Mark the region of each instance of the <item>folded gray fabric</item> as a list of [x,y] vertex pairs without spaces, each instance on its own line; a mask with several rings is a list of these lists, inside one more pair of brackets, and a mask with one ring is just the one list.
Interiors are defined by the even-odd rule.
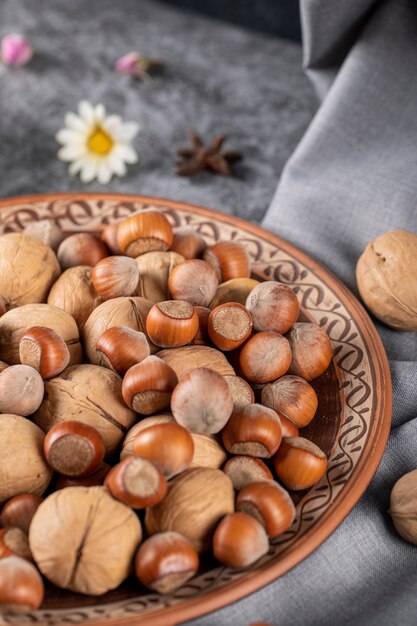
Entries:
[[[417,232],[417,6],[410,0],[390,0],[377,3],[371,0],[301,0],[306,68],[323,102],[313,122],[284,170],[277,192],[262,225],[290,240],[326,265],[355,291],[354,269],[357,259],[367,242],[385,231],[402,228]],[[417,333],[398,333],[377,324],[390,360],[394,391],[393,426],[389,442],[379,469],[364,496],[343,523],[319,549],[289,573],[255,594],[223,610],[194,622],[202,626],[243,626],[258,620],[281,626],[408,625],[417,624],[417,549],[398,538],[387,512],[391,487],[402,474],[417,467]]]

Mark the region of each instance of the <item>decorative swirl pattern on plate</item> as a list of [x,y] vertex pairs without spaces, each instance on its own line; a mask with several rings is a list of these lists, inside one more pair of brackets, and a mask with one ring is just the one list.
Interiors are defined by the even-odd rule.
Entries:
[[103,605],[57,610],[41,610],[25,615],[3,615],[3,624],[41,624],[45,626],[91,623],[125,618],[130,615],[143,615],[164,607],[170,607],[189,599],[220,588],[263,568],[291,549],[307,533],[312,531],[341,495],[359,462],[369,435],[375,397],[369,352],[358,326],[330,286],[314,273],[310,267],[266,239],[255,237],[248,231],[228,221],[225,215],[220,221],[193,212],[192,207],[177,209],[164,205],[163,201],[148,204],[131,201],[74,198],[13,204],[2,209],[0,232],[19,231],[32,221],[52,217],[64,231],[100,230],[101,225],[117,220],[137,210],[153,207],[163,210],[173,225],[190,225],[203,235],[209,244],[222,239],[240,241],[245,244],[253,260],[255,274],[264,280],[277,280],[291,285],[296,291],[306,315],[326,329],[334,346],[334,363],[338,380],[341,405],[340,427],[330,455],[327,475],[304,496],[297,506],[297,516],[293,525],[286,534],[272,541],[269,553],[247,571],[235,570],[224,567],[218,567],[194,579],[175,593],[164,597],[153,594]]

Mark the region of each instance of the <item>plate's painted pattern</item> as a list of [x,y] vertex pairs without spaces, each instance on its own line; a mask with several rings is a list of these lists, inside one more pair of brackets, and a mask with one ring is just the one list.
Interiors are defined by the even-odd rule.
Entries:
[[65,231],[100,230],[101,224],[111,222],[128,215],[134,211],[153,206],[165,212],[173,225],[191,225],[201,233],[209,244],[221,239],[240,241],[247,246],[253,261],[255,274],[266,280],[273,279],[290,284],[297,292],[301,304],[307,315],[327,330],[334,348],[334,362],[340,386],[341,411],[339,432],[330,456],[327,474],[298,504],[296,520],[290,530],[284,535],[272,541],[269,553],[248,570],[235,570],[223,567],[218,567],[194,579],[172,595],[161,597],[156,594],[142,595],[138,598],[97,606],[55,610],[41,610],[25,615],[0,617],[0,624],[41,624],[45,626],[92,623],[96,621],[115,620],[149,612],[179,603],[184,599],[212,591],[264,567],[289,551],[293,545],[313,527],[343,493],[344,488],[361,458],[369,434],[375,397],[368,351],[357,325],[330,286],[299,260],[265,239],[259,238],[227,221],[219,221],[194,213],[191,209],[175,209],[164,206],[163,201],[151,205],[128,201],[86,199],[80,200],[61,199],[49,202],[41,201],[7,207],[2,210],[0,232],[19,231],[31,221],[52,217]]

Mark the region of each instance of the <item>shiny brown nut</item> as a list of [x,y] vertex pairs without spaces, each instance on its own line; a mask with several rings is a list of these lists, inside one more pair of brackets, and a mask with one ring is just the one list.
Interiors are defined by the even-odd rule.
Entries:
[[267,481],[253,482],[245,486],[238,494],[236,504],[236,510],[251,515],[263,525],[269,538],[273,538],[287,531],[294,521],[296,512],[294,504],[288,492],[284,489],[276,482],[272,480]]
[[167,480],[184,471],[190,464],[193,458],[194,452],[194,445],[192,436],[187,430],[178,424],[174,423],[159,423],[142,430],[137,434],[133,443],[133,455],[148,459],[160,470]]
[[60,373],[69,365],[70,359],[70,355],[69,350],[65,342],[56,331],[50,328],[42,326],[35,326],[27,329],[23,334],[19,342],[19,356],[21,364],[30,366],[37,370],[43,379],[47,379],[56,376]]
[[117,234],[118,224],[121,220],[116,221],[118,222],[109,223],[111,224],[106,224],[103,228],[101,232],[101,238],[113,255],[121,254],[121,251],[117,243]]
[[71,267],[83,265],[93,267],[102,259],[108,256],[108,251],[104,243],[97,237],[90,233],[78,233],[70,236],[63,240],[58,249],[57,254],[58,260],[63,270],[65,270]]
[[210,343],[207,326],[208,326],[208,318],[210,314],[210,309],[207,307],[198,306],[194,306],[194,310],[198,316],[199,324],[197,332],[192,342],[193,345],[206,345]]
[[141,509],[154,506],[164,498],[167,488],[167,482],[162,474],[153,463],[146,459],[139,457],[130,456],[111,468],[105,479],[104,485],[113,497],[127,505],[135,509]]
[[245,378],[254,383],[265,383],[273,381],[282,376],[287,372],[290,365],[292,356],[290,346],[288,340],[281,335],[272,331],[255,333],[242,347],[239,353],[239,362],[240,368]]
[[38,507],[43,500],[43,497],[30,493],[23,493],[13,497],[4,504],[0,514],[0,526],[4,528],[11,527],[17,527],[28,533],[31,521]]
[[105,453],[104,441],[98,431],[91,426],[80,421],[71,420],[55,424],[48,432],[44,441],[44,453],[49,466],[56,471],[67,476],[74,477],[87,476],[97,470],[103,461]]
[[233,399],[228,384],[220,374],[208,368],[197,368],[192,370],[185,376],[181,380],[174,389],[171,400],[171,410],[177,422],[192,432],[207,434],[213,434],[219,432],[226,424],[233,410]]
[[173,242],[170,249],[180,254],[186,259],[195,259],[200,257],[203,253],[207,246],[202,236],[197,231],[190,227],[185,226],[181,227],[177,227],[173,229]]
[[139,276],[139,269],[135,260],[127,256],[108,256],[97,263],[92,270],[92,283],[97,294],[104,300],[108,300],[112,298],[134,295],[138,286]]
[[31,561],[32,557],[29,546],[27,534],[20,528],[16,527],[0,528],[0,559],[12,556],[16,556]]
[[276,452],[280,445],[282,437],[281,423],[275,411],[269,408],[259,404],[250,404],[243,406],[239,406],[234,409],[232,415],[223,429],[222,434],[223,443],[226,449],[232,454],[240,454],[264,458],[269,458]]
[[286,375],[281,378],[271,383],[266,384],[262,389],[261,398],[262,404],[272,408],[289,419],[299,428],[306,426],[314,417],[318,404],[318,400],[317,395],[312,387],[302,378],[295,376]]
[[155,345],[163,348],[184,346],[190,343],[194,339],[199,327],[199,321],[198,316],[194,309],[193,305],[183,300],[172,300],[155,304],[149,311],[146,321],[146,330],[150,339]]
[[250,314],[244,306],[238,303],[231,302],[220,305],[211,311],[208,320],[208,333],[212,341],[217,347],[223,351],[228,351],[236,349],[246,341],[252,332],[252,319]]
[[332,348],[330,340],[325,330],[316,324],[308,323],[296,323],[290,331],[287,336],[291,348],[292,356],[289,373],[303,378],[308,381],[313,379],[323,374],[330,365],[332,357]]
[[148,341],[144,333],[127,327],[114,326],[109,328],[100,335],[96,344],[96,350],[99,354],[103,365],[112,369],[123,376],[129,368],[145,359],[150,353],[150,349]]
[[212,265],[218,274],[219,282],[224,282],[236,278],[244,278],[250,276],[250,259],[246,249],[243,245],[237,242],[225,241],[221,241],[207,248],[203,256],[206,261]]
[[279,480],[288,488],[292,490],[301,490],[309,488],[315,485],[324,475],[326,471],[328,463],[325,453],[317,446],[313,442],[301,437],[290,437],[284,439],[279,449],[274,458],[274,467]]
[[169,406],[172,393],[178,382],[177,376],[171,367],[162,360],[156,356],[151,355],[129,369],[124,376],[122,384],[122,392],[123,398],[126,404],[135,411],[144,415],[150,415],[164,409]]
[[0,611],[4,612],[19,613],[23,613],[38,609],[42,604],[44,596],[44,587],[42,579],[38,571],[35,566],[26,560],[16,556],[0,560]]
[[147,252],[160,250],[164,251],[169,249],[173,241],[173,234],[171,225],[165,216],[159,211],[150,209],[138,212],[124,219],[119,223],[117,231],[117,243],[122,253],[132,257],[136,257]]
[[177,589],[196,574],[199,566],[199,557],[191,542],[177,532],[170,531],[156,534],[148,538],[139,548],[135,558],[135,572],[139,581],[147,588],[162,593],[169,593]]
[[299,310],[299,303],[295,293],[288,285],[274,281],[265,281],[256,286],[250,293],[246,302],[246,307],[252,315],[254,328],[257,331],[273,331],[283,335],[291,328],[298,318]]
[[198,259],[190,259],[178,265],[172,270],[168,280],[168,287],[172,298],[176,300],[184,300],[195,306],[196,305],[208,307],[216,293],[218,285],[218,280],[216,272],[210,264],[205,261]]
[[254,563],[267,553],[269,549],[269,544],[268,537],[262,524],[253,517],[244,513],[236,512],[225,516],[216,528],[213,539],[213,552],[216,559],[227,566],[238,568],[247,567]]

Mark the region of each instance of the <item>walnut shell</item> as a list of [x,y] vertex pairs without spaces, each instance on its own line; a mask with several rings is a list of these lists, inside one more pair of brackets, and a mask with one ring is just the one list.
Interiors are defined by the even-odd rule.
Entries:
[[163,359],[175,372],[179,380],[194,368],[205,367],[213,370],[224,376],[229,375],[236,375],[234,370],[223,353],[215,349],[208,346],[192,345],[182,347],[162,350],[157,353],[157,356]]
[[217,524],[226,514],[234,511],[234,489],[231,481],[221,470],[209,468],[199,468],[188,469],[169,482],[167,494],[162,501],[152,508],[147,509],[145,519],[145,525],[149,534],[165,531],[177,531],[191,541],[197,551],[201,552],[209,549],[213,532]]
[[[149,311],[154,304],[145,298],[141,297],[118,297],[104,302],[93,311],[85,323],[82,332],[83,342],[90,362],[97,365],[105,365],[102,352],[96,350],[97,341],[101,334],[109,328],[116,326],[121,326],[130,328],[142,332],[147,336],[145,323]],[[156,349],[149,340],[151,352],[155,352]]]
[[46,463],[43,453],[44,434],[41,429],[29,420],[23,417],[11,414],[1,414],[0,419],[0,446],[3,453],[0,457],[0,502],[22,493],[32,493],[40,496],[44,493],[52,477],[52,471]]
[[0,237],[0,293],[4,299],[8,309],[31,303],[45,302],[50,288],[61,272],[60,266],[53,250],[38,239],[21,233],[8,233]]
[[389,232],[368,243],[357,263],[356,270],[356,276],[359,292],[366,305],[376,317],[389,326],[398,330],[411,331],[417,331],[417,234],[402,230]]
[[101,487],[82,487],[76,486],[59,490],[53,493],[40,504],[33,518],[29,532],[29,543],[35,561],[42,573],[57,586],[77,592],[92,595],[100,595],[120,585],[129,574],[134,553],[142,538],[142,531],[139,519],[130,508],[115,500]]
[[27,329],[33,326],[45,326],[55,330],[68,346],[70,357],[70,365],[82,362],[82,348],[79,337],[79,331],[76,322],[68,313],[57,307],[42,303],[40,304],[27,304],[11,310],[0,317],[0,359],[11,365],[20,363],[19,354],[19,342],[21,337]]
[[41,405],[34,415],[33,420],[44,432],[48,432],[52,426],[58,423],[70,420],[78,420],[96,428],[103,438],[107,454],[114,451],[125,434],[136,418],[136,414],[126,406],[121,395],[121,387],[122,381],[118,374],[109,369],[89,364],[83,364],[65,369],[60,375],[45,382],[45,395]]
[[171,299],[168,288],[168,278],[173,268],[184,262],[185,258],[181,255],[175,252],[169,251],[154,251],[143,254],[136,258],[140,274],[139,282],[136,295],[144,297],[155,303]]
[[92,268],[88,266],[76,266],[65,270],[54,284],[50,290],[47,302],[51,305],[61,308],[71,315],[75,320],[80,330],[82,329],[86,321],[92,312],[103,301],[94,290],[91,278]]
[[392,518],[394,526],[401,537],[410,543],[417,545],[417,470],[414,470],[402,476],[396,483],[391,491],[390,506],[389,512]]

